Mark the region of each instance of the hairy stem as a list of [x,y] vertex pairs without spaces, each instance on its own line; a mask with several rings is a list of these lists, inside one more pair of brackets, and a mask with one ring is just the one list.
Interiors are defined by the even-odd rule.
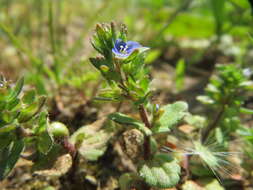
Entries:
[[68,153],[72,156],[73,160],[75,159],[77,152],[75,146],[71,143],[69,141],[68,137],[64,137],[63,141],[61,143],[62,145]]
[[139,114],[142,120],[146,127],[151,128],[151,125],[148,119],[147,112],[143,105],[141,104],[139,107]]
[[[142,104],[139,107],[139,114],[142,120],[146,127],[150,128],[152,127],[148,119],[147,111],[146,110]],[[143,147],[144,153],[144,159],[147,160],[149,159],[151,153],[150,146],[150,138],[147,136],[145,136]]]
[[205,130],[202,131],[201,136],[201,142],[204,143],[207,139],[208,136],[213,129],[215,129],[220,121],[225,110],[225,105],[223,105],[220,110],[215,117],[215,119],[207,126]]

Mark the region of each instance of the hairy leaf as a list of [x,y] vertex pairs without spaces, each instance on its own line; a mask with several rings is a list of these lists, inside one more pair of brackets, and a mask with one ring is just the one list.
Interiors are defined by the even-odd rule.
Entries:
[[180,167],[177,162],[177,160],[173,158],[166,154],[156,154],[153,158],[153,159],[143,163],[140,168],[139,170],[139,174],[142,179],[149,185],[152,187],[161,188],[170,188],[175,186],[178,182],[180,178]]
[[156,124],[152,129],[154,132],[158,133],[163,132],[167,132],[179,122],[187,113],[188,106],[185,102],[179,101],[172,104],[168,104],[168,105],[162,107],[161,109],[165,111],[164,112]]
[[[114,135],[116,131],[116,127],[115,126],[112,122],[108,121],[107,122],[105,118],[102,119],[95,122],[90,125],[84,126],[77,130],[71,137],[71,142],[76,145],[77,144],[79,148],[78,147],[78,151],[85,159],[93,161],[97,160],[99,157],[103,155],[107,148],[107,145],[112,136]],[[82,136],[81,140],[80,136]]]

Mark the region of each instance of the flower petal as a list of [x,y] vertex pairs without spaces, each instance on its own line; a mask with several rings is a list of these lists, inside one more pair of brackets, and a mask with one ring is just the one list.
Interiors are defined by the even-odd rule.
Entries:
[[127,41],[126,44],[128,47],[128,49],[134,49],[142,47],[138,42],[132,41]]

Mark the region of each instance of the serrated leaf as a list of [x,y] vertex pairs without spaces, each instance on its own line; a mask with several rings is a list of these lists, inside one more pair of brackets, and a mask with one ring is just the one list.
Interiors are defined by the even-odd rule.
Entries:
[[[80,128],[71,136],[70,140],[74,145],[78,144],[78,151],[85,159],[93,161],[97,160],[99,157],[103,155],[107,148],[107,145],[109,141],[113,136],[117,130],[115,125],[110,121],[106,121],[106,117],[102,119],[97,121],[91,124]],[[80,142],[80,138],[79,138],[81,134],[84,134],[82,140],[82,142]]]
[[164,112],[156,124],[152,129],[152,131],[158,133],[171,131],[169,130],[176,125],[187,113],[188,106],[187,103],[180,101],[179,101],[172,104],[168,104],[168,105],[162,107],[161,109],[165,111]]
[[22,78],[24,77],[20,78],[16,84],[14,89],[11,90],[7,98],[8,103],[9,102],[12,101],[16,98],[17,98],[21,91],[23,87],[24,83],[24,78]]
[[188,114],[184,119],[186,122],[192,126],[199,128],[203,128],[204,127],[206,122],[206,118],[202,116],[196,115],[194,115]]
[[15,141],[14,141],[7,147],[3,149],[0,153],[1,154],[0,161],[0,180],[3,180],[10,172],[15,165],[19,158],[21,153],[22,152],[24,148],[24,144],[23,140],[17,140]]
[[178,164],[176,159],[174,159],[167,154],[156,154],[153,158],[152,160],[144,162],[141,166],[139,170],[139,175],[146,183],[152,187],[161,188],[170,188],[175,186],[178,182],[180,178],[179,176],[180,174],[180,167]]

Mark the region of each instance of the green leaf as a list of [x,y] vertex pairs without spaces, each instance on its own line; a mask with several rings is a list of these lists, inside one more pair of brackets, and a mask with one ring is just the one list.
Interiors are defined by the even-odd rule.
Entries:
[[154,140],[156,139],[151,136],[150,139],[150,149],[151,153],[156,153],[158,149],[158,145],[156,140]]
[[48,153],[49,154],[45,154],[38,152],[37,159],[32,168],[34,170],[41,170],[45,168],[49,168],[52,167],[53,164],[62,153],[63,151],[63,149],[61,145],[55,143],[52,147]]
[[113,113],[108,116],[108,118],[120,124],[131,125],[138,126],[143,124],[139,121],[124,114],[117,112],[115,113]]
[[204,104],[213,104],[216,102],[208,96],[200,95],[202,96],[197,96],[197,100]]
[[[54,161],[53,157],[47,161],[45,164],[43,168],[42,166],[35,171],[34,170],[34,174],[43,176],[48,177],[59,177],[67,173],[71,167],[72,165],[72,158],[70,154],[65,154],[61,155],[57,155],[57,158],[56,156]],[[45,160],[43,161],[46,161],[46,159],[44,158]],[[47,163],[50,162],[52,163]]]
[[200,186],[196,183],[194,181],[188,180],[182,185],[182,190],[202,190],[201,186]]
[[16,84],[15,88],[11,90],[9,96],[8,94],[7,100],[8,102],[12,101],[16,98],[17,98],[21,91],[23,87],[24,83],[24,79],[22,76],[21,80],[20,78]]
[[51,186],[46,186],[48,187],[44,187],[43,189],[40,190],[56,190],[55,187]]
[[7,125],[3,127],[0,127],[0,134],[3,133],[11,131],[17,128],[17,125],[15,124],[9,124],[11,125]]
[[240,110],[241,113],[246,114],[253,114],[253,109],[245,108],[241,107]]
[[0,135],[0,151],[11,143],[16,137],[17,136],[13,133],[5,132],[1,132]]
[[145,59],[145,63],[148,64],[152,63],[153,62],[157,59],[158,59],[161,54],[161,50],[157,49],[158,50],[151,50],[148,54]]
[[12,124],[10,123],[14,122],[15,118],[16,120],[20,114],[18,111],[2,111],[4,112],[0,112],[0,116],[1,118],[0,123],[8,124]]
[[0,164],[0,180],[3,180],[10,172],[15,165],[19,158],[21,153],[22,152],[24,148],[24,144],[23,140],[15,140],[17,141],[13,141],[9,146],[5,148],[1,151]]
[[57,144],[54,144],[50,151],[49,151],[47,155],[39,153],[37,159],[32,168],[34,174],[50,177],[58,177],[63,175],[67,172],[68,172],[71,167],[72,163],[72,159],[70,155],[71,154],[66,154],[64,149],[63,149],[61,145]]
[[180,59],[177,63],[176,68],[176,75],[175,79],[176,85],[176,89],[179,91],[183,88],[184,84],[185,70],[186,68],[184,59]]
[[108,118],[117,123],[124,125],[131,125],[138,129],[144,133],[148,136],[152,134],[152,132],[146,127],[145,126],[142,122],[139,121],[124,114],[117,112],[115,113],[113,113],[108,116]]
[[[81,156],[88,160],[95,161],[101,156],[103,155],[107,148],[107,145],[112,137],[116,133],[117,129],[113,122],[110,121],[106,121],[106,117],[102,119],[97,121],[91,124],[80,128],[71,136],[70,140],[73,144],[78,145],[78,152],[79,152]],[[80,136],[82,136],[81,139],[81,143],[80,140]]]
[[[117,72],[116,72],[112,63],[112,62],[100,57],[96,57],[98,58],[91,58],[89,59],[93,66],[100,71],[104,78],[109,81],[119,81],[120,79],[120,74]],[[109,68],[107,72],[104,72],[103,69],[104,65],[105,66]]]
[[211,6],[215,20],[216,24],[216,34],[220,36],[221,36],[223,28],[223,24],[225,19],[225,0],[211,0]]
[[184,119],[187,123],[197,128],[203,128],[206,124],[206,118],[202,116],[196,115],[194,115],[188,114]]
[[47,114],[46,112],[42,112],[39,117],[38,121],[38,125],[35,129],[35,133],[37,136],[37,145],[38,149],[41,153],[46,154],[50,151],[53,145],[53,139],[51,135],[49,134],[48,130],[49,122],[48,124]]
[[131,189],[131,186],[133,182],[138,176],[135,175],[137,174],[131,173],[126,173],[122,175],[121,175],[119,179],[119,185],[121,190],[127,190]]
[[164,110],[164,113],[163,113],[158,121],[152,129],[152,131],[156,133],[167,132],[179,122],[185,115],[186,117],[188,107],[187,103],[180,101],[179,101],[172,104],[168,104],[168,105],[162,107],[161,110]]
[[167,154],[156,154],[153,158],[152,160],[147,161],[142,164],[139,170],[139,174],[140,176],[146,183],[152,187],[161,188],[169,188],[173,187],[179,182],[180,176],[180,167],[176,159],[174,159]]
[[201,179],[199,182],[201,185],[202,186],[206,189],[204,190],[215,190],[213,189],[218,190],[224,190],[224,189],[217,180],[218,179],[209,178],[205,178],[207,179]]
[[28,121],[37,114],[39,113],[46,101],[46,98],[43,96],[41,96],[41,98],[40,96],[36,102],[34,102],[23,109],[22,109],[18,118],[18,121],[21,123],[27,122]]
[[34,102],[36,95],[36,94],[35,90],[31,90],[27,92],[26,92],[24,96],[22,98],[22,102],[25,104],[30,104]]
[[7,103],[7,105],[6,109],[11,110],[9,111],[14,110],[19,110],[17,109],[21,106],[18,106],[20,102],[20,99],[16,98],[17,99],[13,99],[12,101]]

